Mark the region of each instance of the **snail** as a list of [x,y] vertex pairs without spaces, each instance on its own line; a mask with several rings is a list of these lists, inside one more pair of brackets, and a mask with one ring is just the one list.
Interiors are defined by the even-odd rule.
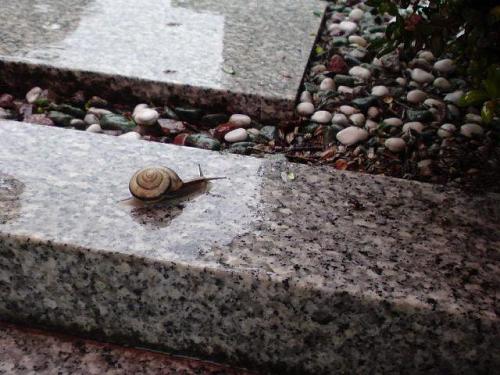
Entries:
[[196,191],[206,188],[208,182],[212,180],[225,179],[225,177],[204,177],[200,165],[199,168],[200,177],[187,181],[182,181],[175,171],[169,168],[161,166],[152,166],[138,170],[132,177],[129,184],[129,189],[134,198],[144,202],[156,202],[186,196]]

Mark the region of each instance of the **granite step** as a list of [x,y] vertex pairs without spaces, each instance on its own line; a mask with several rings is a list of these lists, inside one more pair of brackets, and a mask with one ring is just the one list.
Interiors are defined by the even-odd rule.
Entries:
[[[458,190],[390,178],[334,171],[325,167],[313,168],[284,161],[245,157],[29,124],[1,121],[0,130],[0,318],[89,336],[242,366],[264,372],[312,374],[349,373],[492,373],[500,364],[497,346],[499,335],[498,305],[500,230],[500,195],[469,196]],[[128,206],[119,201],[130,196],[127,183],[135,170],[149,164],[169,165],[184,179],[196,176],[199,163],[207,175],[228,177],[213,182],[209,191],[181,202],[145,207]]]
[[286,119],[293,116],[294,104],[322,19],[326,4],[319,0],[296,0],[292,2],[280,0],[117,0],[42,0],[33,4],[33,0],[19,0],[15,2],[3,2],[0,20],[0,85],[5,84],[23,94],[33,86],[49,87],[63,95],[72,95],[78,90],[116,101],[152,100],[161,103],[182,103],[240,113],[245,113],[263,121]]

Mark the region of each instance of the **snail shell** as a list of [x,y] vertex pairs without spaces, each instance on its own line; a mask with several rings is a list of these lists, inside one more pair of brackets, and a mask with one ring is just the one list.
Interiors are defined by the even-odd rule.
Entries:
[[183,182],[175,172],[169,168],[154,166],[141,169],[134,174],[129,183],[129,189],[132,195],[136,198],[143,201],[155,201],[161,199],[170,193],[176,192],[183,186]]

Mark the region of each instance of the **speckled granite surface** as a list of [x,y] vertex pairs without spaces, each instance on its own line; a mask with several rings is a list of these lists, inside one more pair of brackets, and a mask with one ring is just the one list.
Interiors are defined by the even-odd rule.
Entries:
[[[188,353],[275,372],[304,373],[460,373],[487,373],[500,366],[498,305],[500,245],[500,196],[494,195],[471,197],[461,192],[418,183],[235,156],[223,156],[201,150],[123,140],[107,136],[8,122],[0,123],[0,162],[3,202],[16,211],[0,223],[0,316],[100,336],[112,341],[135,342],[176,353]],[[182,177],[189,177],[194,163],[200,162],[208,174],[225,174],[229,180],[215,181],[210,192],[184,204],[167,226],[161,222],[173,209],[161,206],[137,213],[116,203],[117,198],[127,197],[127,181],[134,169],[156,160],[183,171]],[[281,172],[293,172],[297,179],[284,183]]]
[[66,335],[57,335],[53,333],[0,322],[0,374],[16,375],[35,374],[41,375],[66,374],[78,375],[82,374],[109,375],[142,374],[146,375],[171,374],[196,375],[251,375],[244,370],[225,367],[220,365],[186,358],[167,356],[167,355],[86,340]]
[[[164,101],[168,98],[187,101],[197,105],[226,106],[228,110],[246,113],[265,119],[276,116],[291,116],[295,99],[320,23],[325,4],[319,0],[278,1],[274,0],[89,0],[20,0],[15,2],[3,2],[0,16],[0,69],[3,73],[0,81],[8,82],[19,89],[30,84],[50,84],[61,91],[84,88],[104,96],[119,93]],[[57,81],[64,81],[64,85],[57,86]]]

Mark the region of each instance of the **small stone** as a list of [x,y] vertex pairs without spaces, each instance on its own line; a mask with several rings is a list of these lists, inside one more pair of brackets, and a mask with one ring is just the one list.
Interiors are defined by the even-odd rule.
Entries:
[[72,119],[70,122],[70,126],[75,128],[76,129],[81,130],[85,130],[85,129],[87,125],[83,120],[79,119]]
[[395,153],[398,153],[406,149],[406,142],[401,138],[393,137],[395,138],[388,138],[385,142],[384,144],[387,149]]
[[472,138],[474,136],[479,136],[483,135],[484,131],[482,127],[480,125],[470,123],[472,124],[465,124],[461,126],[460,131],[461,134],[468,138]]
[[418,68],[411,70],[411,76],[413,80],[419,83],[429,83],[434,81],[435,77],[431,74],[419,68]]
[[453,103],[453,104],[457,105],[459,101],[464,94],[465,93],[461,90],[458,90],[448,94],[444,97],[444,101],[447,102]]
[[337,140],[344,145],[348,146],[353,145],[359,142],[365,141],[368,137],[368,132],[361,128],[355,126],[351,126],[338,132],[336,136]]
[[388,118],[383,120],[383,123],[390,126],[399,127],[403,124],[403,121],[399,118],[394,117],[392,118]]
[[[183,141],[185,145],[213,151],[220,150],[221,145],[219,141],[205,134],[192,134],[185,137]],[[182,141],[182,137],[181,137],[184,133],[177,136],[176,139],[179,137],[178,141]],[[243,128],[239,130],[244,130]]]
[[347,94],[352,95],[354,90],[353,89],[353,88],[346,86],[340,86],[337,88],[337,92],[343,94]]
[[106,109],[99,108],[95,107],[90,107],[87,111],[87,113],[90,113],[100,117],[104,115],[113,114],[112,112]]
[[[196,123],[200,121],[203,115],[203,111],[202,110],[198,108],[188,107],[176,107],[174,110],[177,115],[180,119],[189,123]],[[196,147],[198,146],[193,146]]]
[[446,91],[444,92],[451,90],[452,86],[452,85],[446,78],[442,77],[439,77],[434,80],[433,85],[436,88],[442,91]]
[[222,141],[223,140],[225,135],[230,132],[236,129],[238,129],[238,126],[234,124],[228,123],[223,124],[219,125],[214,129],[213,134],[214,138],[215,138]]
[[358,28],[358,26],[356,23],[349,21],[342,21],[339,25],[340,29],[346,33],[347,34],[351,34],[355,32]]
[[359,127],[363,127],[366,121],[366,119],[364,115],[360,113],[356,113],[358,114],[354,114],[349,117],[350,121],[355,125]]
[[369,119],[370,120],[367,120],[365,124],[365,128],[369,130],[373,130],[377,128],[378,128],[378,123],[374,121]]
[[323,64],[320,64],[316,65],[311,68],[311,72],[315,75],[316,75],[323,72],[327,70],[325,65]]
[[378,97],[376,96],[368,96],[370,97],[357,98],[351,101],[351,103],[362,111],[366,111],[372,106],[376,106],[378,103]]
[[251,119],[249,116],[242,114],[234,114],[230,116],[229,123],[231,123],[241,127],[249,127],[251,124]]
[[372,89],[371,94],[375,96],[382,97],[388,96],[390,94],[389,89],[385,86],[379,85],[381,86],[374,86]]
[[270,141],[276,139],[277,135],[277,128],[274,126],[263,126],[260,130],[260,135]]
[[133,122],[128,120],[128,119],[121,115],[112,113],[110,114],[106,114],[100,117],[100,124],[103,130],[120,130],[124,132],[128,132],[133,130],[136,126]]
[[320,111],[315,112],[311,118],[311,121],[316,122],[321,124],[325,124],[329,123],[332,119],[332,117],[331,113],[327,111],[322,110]]
[[138,110],[134,116],[134,118],[135,122],[139,125],[146,126],[150,126],[155,125],[159,118],[159,114],[156,110],[148,108],[144,108],[139,110]]
[[443,102],[433,98],[429,98],[425,100],[423,104],[428,107],[431,108],[437,108],[445,110],[446,104]]
[[248,134],[246,130],[242,128],[238,128],[229,132],[224,136],[224,140],[230,143],[233,143],[245,141],[248,137]]
[[449,138],[453,136],[456,131],[456,126],[450,123],[448,123],[442,125],[437,132],[438,136],[442,138]]
[[[185,145],[187,139],[190,135],[186,133],[177,134],[173,141],[173,144],[181,146]],[[220,144],[219,142],[219,146],[220,148]]]
[[311,116],[314,113],[315,109],[314,105],[312,103],[308,102],[301,102],[297,107],[297,112],[300,116],[307,117]]
[[108,107],[108,102],[104,99],[100,97],[96,96],[94,96],[90,98],[87,104],[88,104],[88,107],[91,107],[104,108]]
[[182,133],[186,131],[186,126],[184,122],[172,119],[159,119],[158,122],[162,134],[167,135],[173,135]]
[[349,43],[358,45],[362,47],[366,47],[368,44],[368,42],[363,37],[356,35],[350,35],[348,39]]
[[412,130],[418,133],[422,133],[424,126],[421,122],[408,122],[403,125],[403,132],[406,133]]
[[409,122],[428,122],[433,121],[434,118],[433,113],[427,110],[410,110],[412,109],[408,110],[407,111],[406,115]]
[[346,115],[349,116],[355,113],[357,113],[360,111],[356,108],[351,106],[345,105],[343,105],[339,107],[340,112],[341,112]]
[[355,78],[348,75],[338,74],[334,78],[336,85],[341,86],[347,86],[351,87],[355,86],[357,82]]
[[456,106],[452,104],[449,104],[445,107],[447,107],[447,111],[451,118],[457,120],[461,118],[461,114],[460,109]]
[[73,117],[67,114],[57,111],[51,111],[48,113],[48,117],[53,121],[55,125],[65,127],[70,126],[71,121]]
[[367,79],[368,81],[371,77],[371,73],[370,70],[367,69],[360,66],[355,66],[349,70],[349,74],[354,77],[356,77],[366,81]]
[[368,52],[365,48],[359,46],[353,50],[350,51],[348,55],[351,59],[351,65],[357,65],[361,64],[361,60],[363,60],[366,56]]
[[[44,114],[34,114],[29,116],[25,116],[24,120],[22,121],[29,123],[43,125],[50,126],[54,126],[54,122]],[[0,112],[1,114],[1,110],[0,108]]]
[[141,104],[137,104],[134,108],[132,115],[134,118],[136,114],[143,110],[148,108],[149,107],[148,104],[142,103]]
[[310,92],[308,91],[303,91],[300,96],[300,102],[304,103],[304,102],[308,103],[312,103],[312,96]]
[[223,113],[217,113],[213,114],[208,114],[203,116],[201,120],[202,124],[206,125],[212,128],[213,128],[221,124],[227,123],[229,121],[229,117],[227,114]]
[[349,121],[345,114],[340,113],[336,113],[333,115],[332,122],[334,124],[336,124],[346,126],[349,124]]
[[470,123],[475,123],[480,124],[482,123],[482,119],[480,115],[475,114],[471,113],[467,113],[465,117],[465,122]]
[[435,58],[432,52],[428,51],[421,51],[418,55],[418,57],[424,59],[429,62],[433,62],[435,59]]
[[100,125],[98,124],[91,124],[86,130],[87,132],[96,133],[102,133],[102,129]]
[[34,104],[40,97],[43,91],[40,87],[33,87],[32,89],[27,92],[25,97],[27,102],[31,104]]
[[398,77],[397,79],[396,77],[396,83],[398,83],[398,85],[402,86],[406,86],[407,82],[407,80],[406,79],[402,77]]
[[356,22],[361,20],[364,16],[364,13],[362,9],[356,8],[351,11],[349,15],[349,19]]
[[401,63],[400,59],[399,54],[398,52],[392,52],[394,53],[389,53],[384,55],[380,58],[380,62],[384,68],[395,73],[399,72],[401,69]]
[[164,106],[163,108],[163,112],[161,116],[161,117],[174,120],[180,120],[180,118],[174,110],[168,106]]
[[85,117],[86,113],[85,111],[81,109],[68,104],[62,104],[54,106],[53,105],[53,109],[59,112],[65,113],[74,117],[82,119]]
[[373,107],[368,108],[367,114],[368,118],[372,119],[376,119],[380,114],[380,111],[378,107],[372,106]]
[[12,108],[14,107],[13,100],[14,102],[14,98],[12,95],[8,94],[3,94],[1,95],[0,96],[0,107],[7,108]]
[[141,139],[141,135],[139,133],[132,131],[130,132],[128,132],[119,136],[119,138],[131,140],[139,140]]
[[408,93],[407,96],[407,101],[411,103],[416,104],[423,102],[427,97],[427,95],[426,93],[422,91],[417,89],[418,90],[413,90]]
[[454,61],[450,59],[445,59],[437,61],[434,65],[434,70],[445,74],[453,72],[456,68]]
[[255,146],[255,142],[236,142],[229,147],[228,151],[235,154],[247,155],[251,153],[251,148]]
[[87,113],[85,117],[84,118],[85,123],[89,125],[95,124],[99,124],[99,118],[95,115],[91,113]]
[[323,79],[320,85],[320,90],[325,91],[334,90],[335,88],[335,83],[333,79],[328,77],[324,79]]

